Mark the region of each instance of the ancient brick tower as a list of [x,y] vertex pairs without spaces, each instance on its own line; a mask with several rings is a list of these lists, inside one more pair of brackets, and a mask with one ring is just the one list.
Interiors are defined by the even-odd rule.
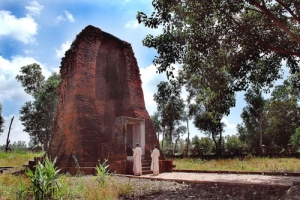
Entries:
[[53,132],[48,153],[52,158],[57,157],[57,166],[65,171],[71,171],[75,169],[76,165],[74,158],[76,158],[81,169],[86,173],[90,173],[98,163],[98,159],[102,162],[107,159],[112,171],[119,173],[125,173],[128,155],[136,142],[140,142],[145,153],[145,159],[149,158],[150,154],[147,150],[158,142],[151,120],[145,106],[143,93],[138,65],[130,44],[117,38],[112,35],[102,31],[98,28],[92,26],[88,26],[79,33],[62,60],[60,71],[62,79],[59,88],[59,100],[53,128]]

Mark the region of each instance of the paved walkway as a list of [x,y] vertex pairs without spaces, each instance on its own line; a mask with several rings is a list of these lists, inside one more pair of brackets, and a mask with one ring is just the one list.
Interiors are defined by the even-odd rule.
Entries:
[[179,182],[194,183],[204,183],[202,184],[209,183],[217,184],[238,185],[242,185],[240,184],[249,185],[256,185],[273,186],[277,186],[290,187],[294,185],[300,185],[300,176],[282,176],[260,175],[256,175],[234,174],[228,174],[206,173],[197,173],[175,172],[165,172],[167,173],[162,173],[156,176],[154,176],[151,174],[139,176],[128,176],[130,177],[141,178],[145,178],[155,180],[163,180]]

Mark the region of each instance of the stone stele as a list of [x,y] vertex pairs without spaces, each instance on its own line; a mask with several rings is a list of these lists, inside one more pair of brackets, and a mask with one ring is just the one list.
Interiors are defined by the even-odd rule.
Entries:
[[[141,85],[140,71],[134,53],[130,44],[121,40],[116,37],[97,28],[89,25],[79,33],[62,60],[60,70],[62,80],[59,86],[59,97],[52,135],[52,139],[47,153],[52,158],[57,157],[56,165],[64,172],[69,172],[73,174],[78,170],[82,171],[86,174],[91,174],[95,173],[95,167],[106,159],[112,172],[124,174],[132,173],[132,150],[138,142],[143,150],[143,160],[150,160],[150,152],[154,144],[158,144],[158,140],[151,120],[145,106],[143,91]],[[160,158],[164,160],[163,154]]]

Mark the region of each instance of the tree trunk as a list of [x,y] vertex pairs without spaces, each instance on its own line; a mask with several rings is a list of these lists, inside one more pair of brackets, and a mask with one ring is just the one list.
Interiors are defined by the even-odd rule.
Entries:
[[260,128],[259,126],[260,132],[260,150],[262,147],[262,110],[260,107],[260,117],[259,122],[260,120],[260,126],[259,124]]
[[218,155],[221,155],[222,153],[222,147],[221,149],[222,143],[222,136],[221,123],[221,119],[219,122],[220,131],[219,129],[220,133],[219,132],[220,135],[218,147]]
[[11,127],[14,117],[15,116],[13,116],[10,123],[8,134],[6,144],[5,150],[7,153],[9,149],[10,150],[9,146],[10,142],[9,138],[10,134]]
[[163,127],[163,132],[162,145],[162,149],[164,149],[164,145],[165,133],[165,127]]
[[189,135],[190,137],[189,128],[189,119],[187,119],[187,127],[188,135],[187,140],[188,138],[187,145],[187,150],[189,156]]
[[216,149],[216,153],[218,156],[218,145],[214,135],[212,135],[213,140],[215,144]]

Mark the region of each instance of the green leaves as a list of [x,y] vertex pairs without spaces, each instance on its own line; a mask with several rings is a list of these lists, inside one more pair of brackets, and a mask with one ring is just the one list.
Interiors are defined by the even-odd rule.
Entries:
[[59,74],[53,73],[46,81],[42,74],[40,66],[36,64],[33,64],[22,67],[20,71],[21,75],[17,75],[16,79],[21,82],[24,89],[27,93],[33,96],[34,101],[27,102],[21,107],[20,112],[20,120],[22,121],[22,125],[25,127],[24,131],[28,132],[32,140],[35,145],[41,143],[44,145],[44,149],[47,150],[48,144],[51,138],[51,130],[57,103],[58,99],[58,94],[57,89],[61,79]]
[[23,66],[20,71],[22,75],[18,75],[17,74],[16,79],[21,82],[22,86],[26,89],[23,90],[29,94],[34,96],[40,89],[42,86],[44,82],[45,78],[42,74],[42,70],[40,66],[38,64],[34,63],[34,64]]
[[293,135],[292,135],[290,140],[293,147],[293,150],[297,151],[298,153],[300,149],[300,127],[298,127],[295,131]]
[[55,167],[56,159],[56,158],[52,161],[49,159],[47,155],[46,156],[44,162],[42,163],[39,161],[37,165],[35,166],[35,170],[34,174],[28,167],[27,174],[30,179],[32,184],[35,197],[35,199],[47,199],[50,197],[55,197],[54,190],[55,192],[55,188],[59,187],[59,186],[56,182],[58,178],[58,174],[60,170]]
[[109,165],[107,164],[108,160],[106,158],[102,164],[99,159],[99,165],[95,168],[97,173],[96,174],[96,180],[103,186],[105,184],[106,176],[108,175],[110,168],[109,170]]
[[167,140],[170,145],[170,142],[171,144],[173,131],[175,130],[175,127],[179,125],[181,120],[183,120],[184,109],[185,107],[183,100],[180,96],[181,90],[181,88],[176,81],[173,81],[171,85],[167,82],[163,82],[163,81],[157,85],[158,89],[157,93],[154,94],[154,100],[157,104],[157,108],[161,118],[161,125],[163,129],[167,131]]
[[147,35],[143,42],[145,46],[156,49],[158,53],[153,62],[157,67],[158,73],[167,72],[168,79],[173,76],[172,64],[182,64],[183,81],[192,97],[196,99],[197,103],[204,103],[206,108],[211,112],[228,115],[231,107],[235,106],[235,92],[244,91],[253,84],[255,87],[268,89],[272,87],[275,80],[281,78],[282,59],[286,59],[287,66],[291,68],[291,73],[298,73],[300,68],[300,31],[299,27],[300,21],[298,14],[296,1],[255,1],[245,0],[241,1],[207,0],[198,1],[192,0],[181,1],[173,0],[152,0],[154,11],[149,17],[140,11],[137,15],[139,23],[143,23],[146,27],[155,28],[162,27],[162,33],[156,36]]

